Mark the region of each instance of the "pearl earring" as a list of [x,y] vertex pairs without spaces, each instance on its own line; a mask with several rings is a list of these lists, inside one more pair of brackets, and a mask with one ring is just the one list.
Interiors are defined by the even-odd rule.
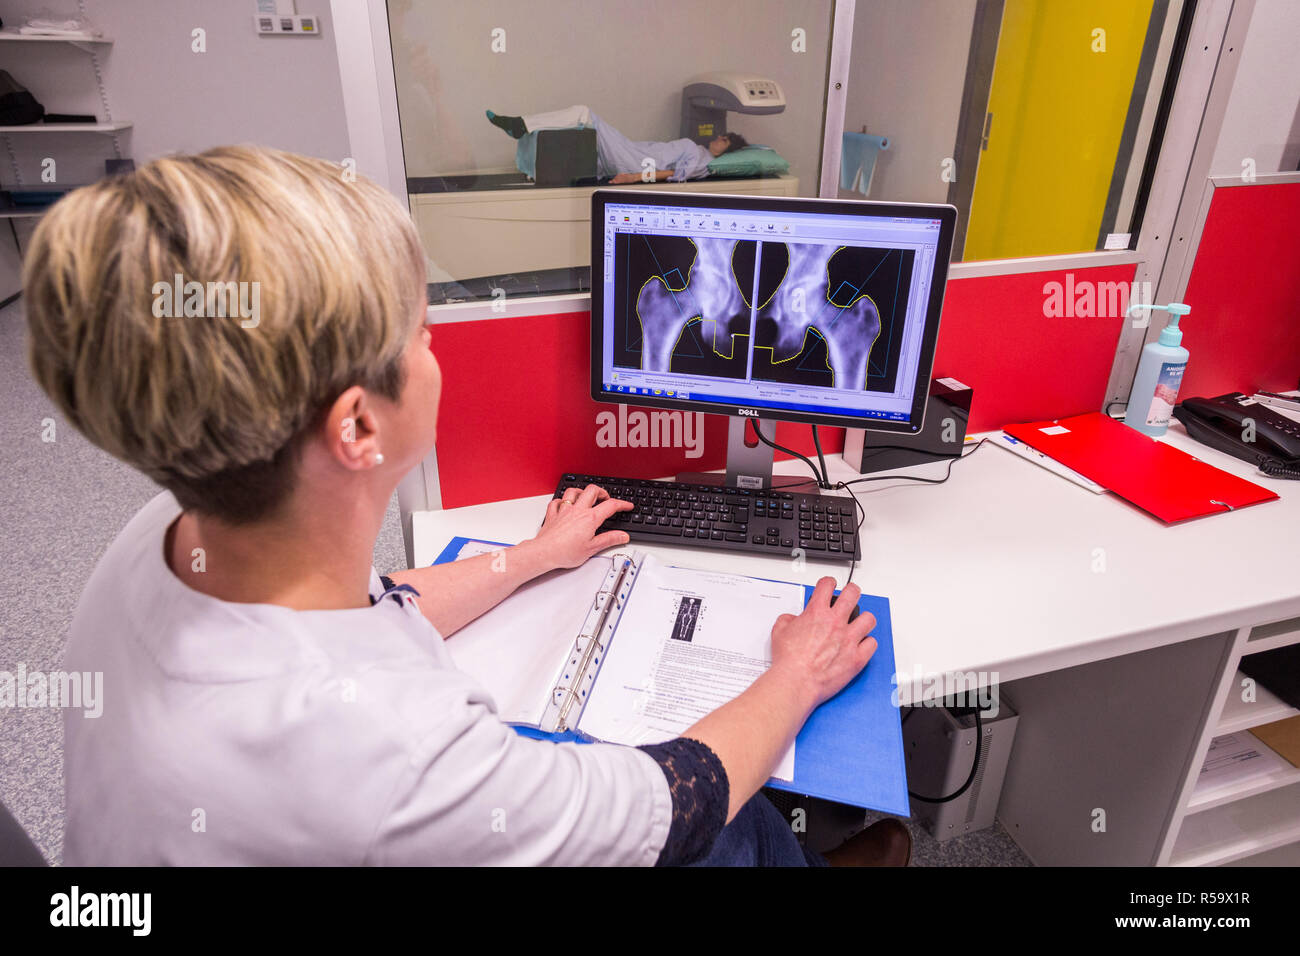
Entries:
[[381,453],[376,453],[374,457],[374,465],[377,466],[384,464],[384,455]]

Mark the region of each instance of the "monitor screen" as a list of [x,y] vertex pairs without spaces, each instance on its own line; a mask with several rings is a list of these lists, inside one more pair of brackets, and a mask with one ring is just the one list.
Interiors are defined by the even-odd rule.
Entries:
[[914,433],[921,430],[955,223],[953,206],[598,190],[592,196],[592,395],[595,400]]

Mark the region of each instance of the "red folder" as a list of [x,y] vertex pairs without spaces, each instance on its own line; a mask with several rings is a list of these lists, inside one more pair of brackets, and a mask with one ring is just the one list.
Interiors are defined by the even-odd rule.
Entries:
[[1004,431],[1101,485],[1165,522],[1173,523],[1279,498],[1275,492],[1212,466],[1180,450],[1156,440],[1100,412],[1054,420],[1004,426]]

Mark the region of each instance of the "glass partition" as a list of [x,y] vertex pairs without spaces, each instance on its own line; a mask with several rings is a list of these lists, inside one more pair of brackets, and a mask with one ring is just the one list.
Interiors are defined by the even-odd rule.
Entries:
[[[387,0],[387,12],[410,206],[426,248],[432,304],[589,291],[589,195],[596,186],[808,197],[818,195],[835,0],[606,0],[482,0]],[[838,198],[953,203],[959,211],[954,260],[998,259],[1133,248],[1194,0],[857,0],[850,46]]]
[[409,199],[427,253],[432,304],[589,290],[590,193],[607,182],[631,189],[798,196],[817,195],[833,0],[620,0],[595,4],[586,0],[490,0],[468,4],[454,0],[389,0],[387,7]]
[[960,210],[954,261],[1068,254],[1133,246],[1158,141],[1166,79],[1177,67],[1180,33],[1190,21],[1190,0],[1092,0],[1087,4],[1044,0],[865,0],[856,4],[842,149],[845,154],[839,196],[895,201],[950,202]]

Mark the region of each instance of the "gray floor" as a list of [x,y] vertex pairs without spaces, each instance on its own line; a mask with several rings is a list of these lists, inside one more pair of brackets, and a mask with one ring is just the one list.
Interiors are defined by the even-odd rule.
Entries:
[[[56,671],[83,582],[119,530],[158,490],[153,483],[90,444],[64,422],[32,380],[26,364],[25,324],[20,302],[0,311],[0,434],[5,438],[0,456],[0,482],[5,488],[4,529],[0,539],[0,671],[14,672],[20,661],[30,670]],[[0,711],[0,799],[27,831],[49,861],[61,860],[63,831],[63,780],[60,712],[52,709],[6,708]],[[913,824],[915,865],[1028,865],[1028,861],[1000,826],[941,844]],[[375,549],[375,566],[383,573],[405,566],[396,502],[392,501]],[[55,441],[42,441],[47,419],[54,421]]]

